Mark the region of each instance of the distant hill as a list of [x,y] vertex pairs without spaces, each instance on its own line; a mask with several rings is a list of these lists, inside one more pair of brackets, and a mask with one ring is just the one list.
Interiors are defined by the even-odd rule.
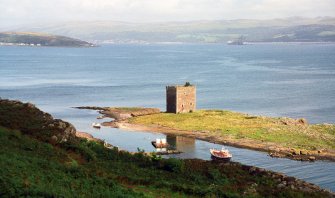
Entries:
[[94,45],[88,42],[77,39],[71,38],[69,37],[38,33],[28,32],[3,32],[1,33],[0,34],[0,44],[3,45],[20,45],[41,46],[53,46],[74,47],[89,47],[94,46]]
[[219,43],[238,38],[243,34],[247,41],[260,42],[335,42],[335,18],[327,17],[310,18],[293,17],[289,18],[262,20],[251,20],[247,19],[235,20],[203,21],[179,22],[149,23],[132,23],[113,21],[70,22],[68,23],[42,25],[31,27],[25,27],[15,28],[16,31],[29,31],[50,33],[68,36],[99,43],[119,43],[146,42],[150,43],[163,42],[181,42],[204,43]]

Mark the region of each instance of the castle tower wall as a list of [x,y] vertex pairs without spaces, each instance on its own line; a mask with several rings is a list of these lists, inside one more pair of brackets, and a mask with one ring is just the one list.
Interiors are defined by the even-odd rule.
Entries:
[[174,113],[185,113],[193,111],[197,110],[196,109],[196,87],[194,86],[167,86],[166,88],[167,108],[167,112]]
[[166,89],[166,111],[170,113],[177,113],[177,99],[176,101],[177,95],[177,91],[175,86],[167,86]]

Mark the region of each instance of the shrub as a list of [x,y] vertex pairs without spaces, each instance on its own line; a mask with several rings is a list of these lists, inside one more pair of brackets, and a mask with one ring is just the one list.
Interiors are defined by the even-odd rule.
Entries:
[[75,152],[79,154],[85,159],[88,161],[91,161],[96,159],[96,153],[89,148],[84,143],[76,144],[67,143],[63,143],[62,145],[65,149],[74,151]]
[[164,169],[165,170],[173,172],[181,172],[183,170],[184,166],[184,162],[182,160],[174,158],[170,158],[166,160],[165,159],[163,167]]
[[190,82],[186,82],[184,86],[186,87],[191,86],[191,83]]

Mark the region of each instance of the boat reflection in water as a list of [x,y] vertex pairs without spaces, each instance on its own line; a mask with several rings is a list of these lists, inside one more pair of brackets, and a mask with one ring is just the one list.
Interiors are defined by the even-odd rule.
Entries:
[[179,136],[168,135],[166,136],[167,142],[170,146],[172,148],[176,150],[181,151],[185,153],[192,152],[195,150],[195,138],[191,138]]
[[195,149],[195,139],[193,138],[182,137],[180,136],[167,135],[166,138],[167,139],[156,139],[156,141],[153,141],[151,142],[152,144],[155,148],[155,152],[160,155],[171,155],[178,154],[186,152],[193,152]]
[[155,152],[158,153],[163,152],[167,152],[167,148],[156,148]]

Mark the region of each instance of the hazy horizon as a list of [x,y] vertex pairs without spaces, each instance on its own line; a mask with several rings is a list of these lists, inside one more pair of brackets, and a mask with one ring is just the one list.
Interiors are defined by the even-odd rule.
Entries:
[[310,18],[325,17],[335,17],[335,1],[331,0],[321,0],[317,2],[313,0],[297,0],[293,2],[289,0],[250,0],[246,1],[238,0],[173,0],[164,2],[152,0],[85,0],[47,0],[26,0],[22,1],[16,0],[0,0],[0,28],[28,25],[34,25],[54,23],[80,22],[83,21],[91,22],[98,21],[114,21],[132,23],[188,22],[193,21],[214,21],[225,20],[248,19],[262,20],[287,18],[294,17]]

